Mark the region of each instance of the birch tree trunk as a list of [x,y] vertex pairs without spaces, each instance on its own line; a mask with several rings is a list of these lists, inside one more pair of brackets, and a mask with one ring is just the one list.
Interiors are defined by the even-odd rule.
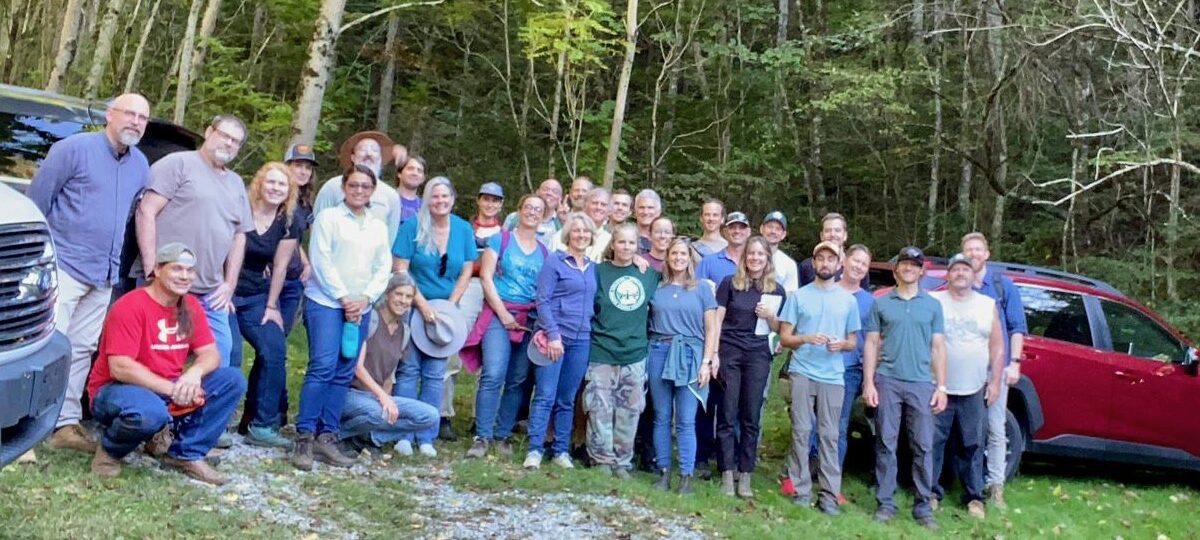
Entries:
[[388,18],[385,45],[386,62],[382,73],[380,82],[379,101],[377,109],[376,122],[377,130],[386,133],[389,128],[390,115],[392,108],[393,102],[396,53],[396,43],[400,20],[396,12],[391,12]]
[[638,28],[637,16],[638,12],[638,0],[628,0],[626,15],[626,31],[625,52],[619,79],[607,154],[605,164],[603,179],[605,188],[612,190],[619,155],[621,134],[628,97],[628,89],[635,57]]
[[992,83],[996,93],[988,134],[990,141],[989,162],[992,166],[993,184],[1004,189],[998,191],[992,220],[991,241],[997,244],[1000,240],[1002,230],[1004,207],[1008,192],[1007,176],[1008,168],[1008,153],[1005,112],[1001,91],[997,85],[1001,82],[1004,72],[1004,57],[1003,40],[1000,28],[1003,24],[1004,0],[989,0],[987,9],[986,24],[989,28],[987,41],[991,66]]
[[219,17],[222,0],[209,0],[208,4],[201,22],[198,36],[196,42],[192,62],[192,75],[191,80],[197,79],[204,62],[207,50],[207,45],[214,33],[217,20]]
[[[931,246],[935,243],[937,234],[938,204],[940,185],[940,173],[943,127],[942,81],[946,60],[941,34],[936,32],[931,40],[931,55],[934,61],[934,67],[932,75],[932,86],[934,102],[934,130],[932,141],[930,168],[930,183],[927,204],[926,245]],[[943,11],[940,6],[935,6],[934,31],[940,30]],[[914,35],[924,34],[924,29],[918,20],[914,18]],[[924,12],[924,7],[922,2],[914,2],[914,12]]]
[[291,128],[292,134],[291,144],[309,144],[316,139],[317,129],[321,111],[321,105],[328,81],[335,62],[336,43],[347,0],[322,0],[320,11],[316,20],[314,33],[309,48],[309,57],[300,80],[301,94]]
[[555,168],[556,155],[559,151],[560,143],[558,135],[563,95],[566,66],[566,48],[559,53],[556,63],[555,72],[555,84],[549,126],[550,147],[548,151],[547,178],[555,178],[556,166]]
[[7,66],[12,44],[12,34],[16,27],[17,18],[23,7],[23,0],[14,0],[7,5],[0,8],[0,18],[0,80],[5,80],[4,73]]
[[124,93],[133,92],[135,87],[143,58],[146,45],[154,25],[159,8],[161,4],[162,0],[156,0],[152,6],[138,42],[131,64],[128,71],[123,90]]
[[80,20],[82,13],[82,0],[68,0],[62,19],[57,51],[53,68],[48,79],[45,90],[49,92],[59,93],[62,89],[63,83],[76,51],[78,45]]
[[[972,150],[972,145],[968,143],[974,139],[968,118],[970,113],[970,82],[971,78],[970,55],[970,32],[968,25],[967,18],[960,18],[960,40],[962,44],[963,59],[961,77],[961,95],[959,112],[960,130],[960,142],[964,155],[960,161],[960,178],[957,202],[959,215],[965,227],[969,229],[973,229],[970,216],[971,202],[970,198],[973,181],[974,168],[972,162],[965,154]],[[981,16],[984,9],[982,2],[979,9]],[[959,11],[956,2],[955,11]]]
[[102,79],[110,60],[114,35],[119,17],[124,4],[124,0],[110,0],[107,7],[98,35],[92,61],[86,81],[83,94],[85,98],[95,98]]
[[173,121],[177,124],[183,124],[190,92],[190,80],[192,73],[192,64],[194,59],[196,28],[201,8],[205,0],[193,0],[188,15],[185,32],[180,48],[180,56],[173,115]]

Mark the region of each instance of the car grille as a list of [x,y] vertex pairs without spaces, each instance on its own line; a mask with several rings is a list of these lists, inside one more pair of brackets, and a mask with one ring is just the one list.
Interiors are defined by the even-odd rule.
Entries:
[[34,343],[48,335],[54,330],[54,304],[57,292],[57,281],[50,235],[45,224],[39,223],[0,224],[0,352],[12,350]]

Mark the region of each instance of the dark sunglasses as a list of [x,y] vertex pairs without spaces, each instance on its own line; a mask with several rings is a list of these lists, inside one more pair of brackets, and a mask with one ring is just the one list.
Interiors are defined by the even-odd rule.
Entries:
[[448,263],[448,252],[441,255],[439,266],[438,275],[440,277],[445,277],[447,269]]

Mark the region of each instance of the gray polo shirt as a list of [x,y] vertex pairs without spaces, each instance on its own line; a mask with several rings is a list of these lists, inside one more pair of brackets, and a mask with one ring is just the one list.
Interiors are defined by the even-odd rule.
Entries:
[[924,291],[907,300],[901,298],[895,289],[876,300],[868,317],[866,332],[880,332],[882,340],[877,373],[907,382],[933,382],[931,370],[931,342],[934,334],[944,334],[944,317],[941,303]]
[[68,275],[83,284],[100,287],[109,286],[115,283],[128,220],[134,199],[147,182],[149,171],[148,159],[135,147],[131,147],[123,154],[118,154],[104,131],[72,135],[53,144],[35,175],[27,194],[46,217],[57,249],[58,262]]
[[225,263],[235,234],[239,232],[245,233],[255,229],[245,187],[240,176],[228,169],[220,173],[208,165],[196,150],[170,154],[158,161],[150,168],[150,182],[147,189],[157,193],[168,200],[156,218],[157,248],[172,242],[181,242],[191,248],[197,256],[196,275],[191,292],[202,295],[214,291],[223,280]]

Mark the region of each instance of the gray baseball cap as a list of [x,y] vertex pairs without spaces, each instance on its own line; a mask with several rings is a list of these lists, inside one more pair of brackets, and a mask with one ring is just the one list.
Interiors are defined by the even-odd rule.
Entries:
[[478,195],[487,195],[496,197],[501,199],[505,198],[502,186],[495,182],[487,182],[480,186]]
[[196,263],[196,258],[194,252],[188,247],[182,243],[176,242],[171,242],[159,248],[156,253],[156,264],[178,263],[188,267],[194,267]]

